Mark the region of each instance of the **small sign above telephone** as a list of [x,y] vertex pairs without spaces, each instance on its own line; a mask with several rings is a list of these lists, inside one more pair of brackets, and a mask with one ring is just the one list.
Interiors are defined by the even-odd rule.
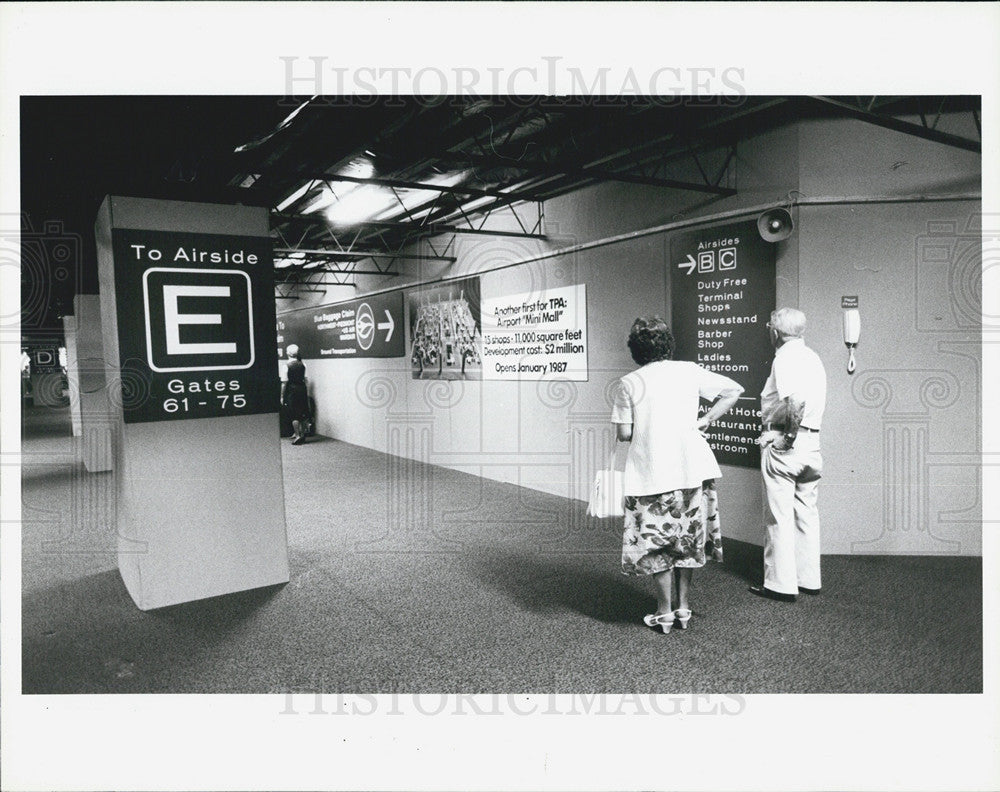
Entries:
[[855,309],[859,307],[859,300],[857,295],[853,296],[842,296],[842,309]]

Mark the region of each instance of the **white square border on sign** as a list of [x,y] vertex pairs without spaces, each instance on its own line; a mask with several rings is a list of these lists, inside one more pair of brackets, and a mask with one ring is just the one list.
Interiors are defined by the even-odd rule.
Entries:
[[[252,283],[248,274],[241,270],[203,269],[191,268],[153,267],[143,272],[143,295],[145,319],[147,362],[152,370],[161,373],[215,370],[243,370],[252,368],[255,362],[254,328],[252,294]],[[250,360],[246,365],[225,366],[211,366],[172,368],[159,368],[153,362],[151,343],[151,333],[148,286],[148,274],[158,271],[167,272],[185,272],[203,274],[207,273],[222,274],[235,274],[242,275],[247,281],[248,316],[249,322]]]

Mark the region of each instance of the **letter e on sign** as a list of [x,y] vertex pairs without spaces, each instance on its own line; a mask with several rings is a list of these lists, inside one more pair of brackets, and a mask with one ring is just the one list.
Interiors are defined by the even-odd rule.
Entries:
[[152,268],[143,273],[143,292],[145,319],[147,360],[151,369],[158,372],[172,372],[250,368],[255,360],[251,282],[247,273],[237,270],[166,268]]

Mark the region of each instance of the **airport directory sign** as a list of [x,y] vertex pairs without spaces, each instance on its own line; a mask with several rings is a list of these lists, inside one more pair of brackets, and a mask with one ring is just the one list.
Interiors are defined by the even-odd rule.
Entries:
[[112,232],[121,386],[124,422],[132,423],[232,416],[277,412],[279,405],[274,327],[272,243],[268,237],[204,234],[115,228]]
[[[675,359],[694,361],[706,368],[729,377],[742,385],[745,391],[737,406],[708,430],[708,440],[720,464],[759,467],[760,395],[769,373],[774,352],[766,325],[775,306],[776,270],[775,244],[762,240],[755,219],[744,222],[700,229],[679,234],[671,239],[668,264],[670,273],[672,326],[676,341]],[[701,412],[708,408],[703,401]]]
[[287,359],[286,348],[293,343],[299,347],[299,356],[303,359],[384,358],[401,357],[405,355],[403,312],[403,296],[401,292],[392,292],[334,304],[315,306],[283,313],[277,316],[277,348],[280,359]]

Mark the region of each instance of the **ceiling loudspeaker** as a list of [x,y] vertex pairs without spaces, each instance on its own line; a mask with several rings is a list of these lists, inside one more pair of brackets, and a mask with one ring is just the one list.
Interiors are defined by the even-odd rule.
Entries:
[[757,220],[757,227],[760,235],[766,242],[777,242],[787,239],[792,233],[794,226],[790,212],[783,208],[775,208],[762,213]]

